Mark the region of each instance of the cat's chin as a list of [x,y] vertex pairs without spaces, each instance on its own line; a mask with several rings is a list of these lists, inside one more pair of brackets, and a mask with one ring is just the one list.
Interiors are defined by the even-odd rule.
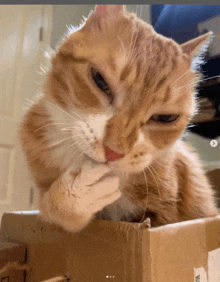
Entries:
[[109,166],[112,170],[116,172],[116,174],[120,174],[137,173],[142,171],[151,164],[151,161],[141,162],[126,162],[119,159],[120,160],[111,161],[113,162],[108,162]]
[[116,159],[113,161],[107,161],[104,155],[103,154],[91,153],[93,152],[85,153],[84,151],[84,155],[90,159],[91,159],[96,162],[101,163],[108,163],[109,167],[117,174],[131,173],[140,172],[152,163],[152,157],[149,155],[139,161],[134,160],[130,160],[130,158],[125,157],[117,159]]
[[96,162],[101,163],[106,163],[107,161],[105,158],[105,157],[93,155],[84,153],[87,158],[91,159]]

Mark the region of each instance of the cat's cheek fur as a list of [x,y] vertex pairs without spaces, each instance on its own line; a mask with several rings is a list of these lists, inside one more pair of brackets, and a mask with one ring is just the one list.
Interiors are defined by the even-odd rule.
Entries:
[[134,154],[135,156],[133,157],[127,156],[123,158],[110,163],[109,165],[111,168],[113,170],[118,174],[128,173],[139,172],[143,170],[145,168],[150,165],[153,158],[152,157],[150,154],[146,154],[138,157],[138,154]]
[[[65,113],[63,109],[59,110],[52,103],[47,105],[47,109],[50,114],[51,120],[56,124],[63,124],[63,132],[68,132],[73,135],[71,140],[71,134],[69,141],[69,147],[74,150],[75,154],[75,158],[82,159],[82,154],[86,155],[98,162],[106,162],[104,149],[102,141],[104,134],[106,121],[110,119],[113,114],[111,108],[104,113],[98,114],[97,115],[89,113],[90,112],[80,111],[72,106],[71,110]],[[60,146],[53,151],[57,156],[63,160],[60,161],[69,163],[72,156],[70,151],[69,157],[63,159],[62,157],[68,146]],[[59,143],[59,135],[62,129],[57,129],[56,139],[57,139]],[[48,134],[48,139],[52,133],[49,131]],[[54,143],[57,141],[52,139],[50,141]]]
[[131,151],[126,155],[124,157],[109,163],[109,165],[114,171],[120,175],[121,173],[123,174],[124,172],[129,173],[138,172],[143,171],[143,169],[149,166],[154,158],[155,154],[159,153],[158,152],[158,151],[152,143],[150,139],[146,138],[139,128],[138,137],[138,138]]

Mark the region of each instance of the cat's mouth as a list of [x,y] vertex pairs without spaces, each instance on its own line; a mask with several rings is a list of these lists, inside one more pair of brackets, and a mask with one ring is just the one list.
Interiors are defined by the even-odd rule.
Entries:
[[114,151],[110,148],[108,146],[104,145],[105,155],[106,159],[108,162],[115,161],[117,159],[124,157],[124,154],[120,154]]
[[84,152],[85,155],[90,158],[96,161],[97,162],[103,163],[107,163],[109,162],[113,163],[118,160],[124,157],[125,156],[124,154],[120,154],[114,151],[110,148],[108,146],[104,145],[101,150],[99,150],[98,152],[97,147],[95,153],[93,150],[89,152]]
[[151,157],[150,155],[146,156],[143,155],[135,158],[130,155],[126,155],[118,153],[114,151],[109,147],[106,145],[101,144],[101,141],[99,145],[94,149],[96,150],[91,150],[83,153],[85,154],[85,155],[95,161],[101,163],[105,163],[109,165],[111,169],[117,173],[122,172],[138,172],[143,170],[151,161]]

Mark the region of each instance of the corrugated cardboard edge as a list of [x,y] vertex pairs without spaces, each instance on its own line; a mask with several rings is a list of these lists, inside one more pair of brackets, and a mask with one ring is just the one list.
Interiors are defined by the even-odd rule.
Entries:
[[[100,220],[94,222],[82,231],[80,235],[80,241],[83,240],[86,244],[89,242],[89,249],[88,254],[92,254],[93,258],[97,255],[104,260],[102,262],[103,269],[107,269],[111,272],[106,274],[113,275],[114,273],[114,268],[110,267],[111,264],[114,264],[114,255],[117,254],[121,257],[117,265],[115,265],[115,271],[116,275],[112,281],[123,282],[131,282],[135,281],[137,282],[142,281],[142,261],[141,259],[142,255],[141,234],[139,229],[136,224],[124,222],[116,222]],[[110,256],[108,260],[105,260],[100,251],[101,250],[97,250],[97,254],[93,253],[90,249],[93,244],[97,246],[97,242],[100,242],[100,245]],[[90,281],[105,281],[105,274],[102,269],[98,269],[100,270],[96,273],[96,277],[92,276]],[[87,280],[78,273],[76,277],[82,279],[78,281],[89,281],[87,277]],[[91,241],[87,241],[86,237],[90,239]],[[72,259],[67,261],[72,263]],[[91,270],[91,266],[89,266],[89,271]],[[71,241],[73,238],[71,235]]]
[[[207,264],[204,263],[209,251],[219,247],[219,226],[220,216],[213,218],[208,218],[188,221],[180,223],[172,224],[156,228],[148,229],[140,228],[140,224],[135,223],[104,221],[100,220],[92,222],[79,236],[97,236],[102,240],[105,240],[110,243],[113,237],[121,239],[119,241],[122,245],[122,250],[125,248],[123,264],[122,268],[123,274],[121,280],[113,279],[118,282],[141,282],[176,281],[178,280],[164,280],[164,276],[159,281],[155,274],[155,267],[154,262],[155,256],[158,252],[158,240],[163,237],[167,237],[172,245],[172,238],[175,238],[174,234],[180,234],[185,232],[183,231],[200,229],[202,233],[202,246],[199,248],[204,251],[206,257],[202,258],[202,265],[192,265],[192,269],[195,267],[205,266],[207,272]],[[39,244],[48,242],[49,244],[53,241],[60,242],[64,238],[75,236],[72,234],[67,235],[62,229],[52,226],[41,221],[36,214],[21,214],[5,213],[2,219],[2,227],[3,235],[6,241],[11,239],[36,244],[35,250],[38,251]],[[119,235],[115,236],[110,236],[114,232]],[[39,281],[31,279],[27,281]],[[178,281],[189,281],[179,279]],[[189,278],[192,279],[193,275]]]
[[[212,251],[217,248],[215,247],[218,245],[220,248],[220,215],[214,218],[209,218],[205,219],[206,236],[206,240],[207,250],[208,252]],[[212,223],[216,221],[216,225]],[[217,225],[218,227],[218,228],[216,227]]]
[[[22,243],[26,245],[27,249],[27,263],[31,266],[31,271],[27,273],[25,281],[36,282],[51,278],[59,274],[65,274],[66,270],[65,261],[59,260],[59,262],[54,261],[54,254],[58,254],[62,255],[64,251],[60,246],[60,242],[64,239],[65,235],[61,229],[56,227],[57,226],[50,225],[44,222],[38,217],[38,213],[26,212],[28,213],[5,213],[2,218],[1,226],[4,242],[13,242]],[[53,265],[55,271],[54,271],[47,265]],[[53,248],[55,244],[57,244],[57,248]],[[46,248],[44,247],[46,242]],[[48,257],[48,252],[50,254]]]
[[142,281],[145,282],[151,282],[151,259],[152,261],[151,255],[150,244],[151,230],[149,229],[142,229],[142,266]]
[[[215,217],[192,220],[174,224],[170,224],[165,226],[150,229],[146,230],[144,235],[150,242],[150,250],[145,250],[145,253],[143,257],[143,263],[148,262],[151,258],[151,269],[143,268],[144,272],[143,274],[146,280],[142,281],[158,282],[156,281],[190,281],[190,279],[193,279],[193,268],[203,266],[207,272],[208,251],[219,248],[220,216]],[[188,244],[184,250],[182,247],[182,252],[188,248],[194,239],[195,247],[197,243],[198,244],[198,260],[196,257],[192,258],[192,264],[195,263],[190,269],[191,273],[192,274],[186,273],[189,269],[189,268],[184,272],[184,265],[182,265],[182,269],[177,262],[176,268],[174,264],[171,272],[171,276],[166,276],[166,269],[165,265],[168,260],[169,262],[169,257],[167,257],[167,261],[164,260],[163,269],[158,268],[162,266],[158,262],[158,257],[160,257],[160,251],[161,253],[161,259],[164,255],[163,244],[163,238],[165,243],[165,247],[169,254],[169,249],[167,246],[173,247],[174,239],[180,238],[183,243]],[[190,236],[185,236],[186,234],[194,236],[193,235],[192,231],[194,231],[195,238],[191,241]],[[181,277],[174,273],[180,271]],[[175,249],[178,253],[178,244]],[[171,261],[172,259],[172,253],[170,253]],[[157,264],[155,265],[154,261],[157,261]],[[179,249],[181,251],[181,245]],[[197,249],[194,249],[196,253]],[[152,278],[148,278],[149,275]],[[184,236],[181,238],[182,234]],[[189,261],[191,259],[189,256]],[[174,276],[171,278],[172,274]]]
[[[16,240],[26,242],[27,246],[31,244],[31,248],[28,248],[28,263],[34,263],[34,253],[36,254],[42,249],[40,244],[47,243],[48,246],[54,242],[61,242],[62,240],[78,240],[77,242],[85,240],[91,245],[96,241],[103,241],[107,242],[107,249],[111,247],[112,240],[117,240],[117,244],[121,244],[120,253],[123,257],[122,264],[117,266],[120,272],[120,280],[115,277],[114,281],[123,282],[142,282],[143,280],[142,276],[143,270],[142,268],[143,230],[139,228],[139,224],[124,222],[116,222],[100,220],[94,221],[79,234],[70,234],[55,226],[50,225],[40,220],[37,214],[29,213],[4,213],[2,220],[2,227],[3,235],[6,241]],[[35,266],[32,272],[32,276],[28,277],[27,281],[31,281],[38,282],[38,277],[39,267]],[[66,252],[68,258],[68,245],[64,243],[64,253]],[[67,266],[68,271],[68,259],[66,262]],[[104,263],[108,264],[107,259]],[[88,240],[94,237],[94,240]],[[41,267],[43,270],[43,265]]]
[[24,281],[24,279],[25,275],[24,270],[17,268],[19,269],[13,269],[13,266],[9,266],[14,264],[13,263],[21,264],[25,263],[26,259],[26,249],[24,245],[12,243],[0,243],[0,270],[5,269],[4,273],[0,273],[0,280],[3,281],[7,281],[7,279],[9,279],[8,281],[15,282]]
[[[138,224],[123,222],[116,222],[101,220],[99,220],[92,223],[79,234],[77,241],[80,245],[84,240],[84,244],[83,248],[87,248],[87,254],[92,256],[95,261],[97,256],[100,258],[102,267],[101,268],[97,260],[96,263],[98,270],[93,268],[93,260],[86,270],[88,273],[92,273],[90,281],[104,282],[107,275],[114,275],[114,279],[111,281],[124,282],[142,282],[142,230],[138,229]],[[87,281],[81,270],[80,274],[78,269],[75,269],[75,277],[76,281]],[[72,269],[71,272],[74,273],[74,267],[73,263],[77,258],[73,257],[67,260],[68,265],[68,269]],[[68,245],[73,247],[76,236],[70,235]],[[106,260],[104,256],[98,247],[105,251],[107,250],[108,259]],[[120,258],[116,265],[113,258],[117,259],[114,255],[118,255]],[[84,261],[81,264],[81,268],[85,269],[86,265]],[[78,250],[76,250],[76,257],[79,255]],[[97,251],[91,249],[95,247]],[[116,266],[113,269],[111,265]],[[67,257],[71,257],[70,253]],[[109,273],[105,273],[106,269]],[[96,276],[93,275],[96,271]]]

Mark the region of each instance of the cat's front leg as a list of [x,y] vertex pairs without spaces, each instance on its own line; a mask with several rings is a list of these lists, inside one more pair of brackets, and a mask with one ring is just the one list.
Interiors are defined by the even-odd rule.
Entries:
[[68,231],[73,232],[79,231],[85,227],[92,219],[95,213],[118,199],[121,195],[119,188],[119,178],[111,172],[107,164],[98,164],[89,160],[84,165],[81,172],[79,173],[74,172],[70,169],[56,180],[52,185],[49,190],[45,192],[41,192],[40,207],[41,215],[43,219],[51,223],[55,223]]

